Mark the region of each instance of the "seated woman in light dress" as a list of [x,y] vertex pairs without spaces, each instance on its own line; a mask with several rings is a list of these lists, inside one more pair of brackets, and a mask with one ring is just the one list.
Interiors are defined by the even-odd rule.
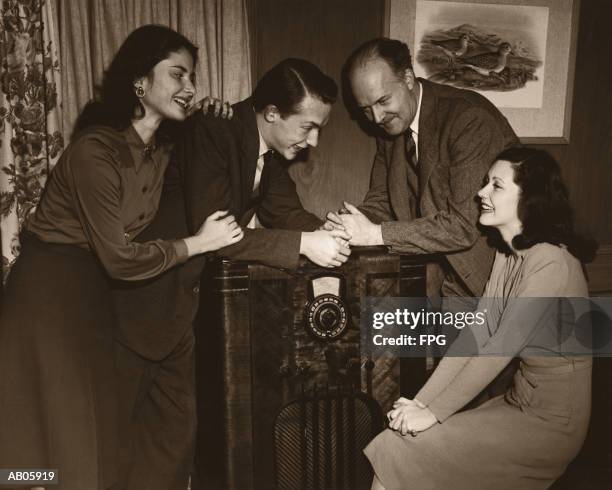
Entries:
[[[554,298],[587,298],[587,286],[581,262],[593,258],[596,244],[574,234],[568,196],[557,162],[547,152],[526,148],[511,148],[501,153],[489,171],[484,187],[478,193],[481,207],[480,224],[497,229],[501,244],[479,310],[486,309],[486,323],[481,329],[464,330],[457,341],[470,337],[481,354],[455,358],[447,354],[413,400],[400,398],[388,414],[390,428],[377,436],[364,451],[375,471],[372,489],[473,489],[477,488],[514,489],[541,489],[549,487],[563,472],[581,448],[588,428],[591,400],[591,358],[587,355],[571,355],[543,339],[542,333],[550,329],[556,311]],[[520,358],[520,366],[508,391],[472,410],[459,411],[494,379],[514,357]],[[576,320],[572,316],[570,331],[563,335],[576,337]]]

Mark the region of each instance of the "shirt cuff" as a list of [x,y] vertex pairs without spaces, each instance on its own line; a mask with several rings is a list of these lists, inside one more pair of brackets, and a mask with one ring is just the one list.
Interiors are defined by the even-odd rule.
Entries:
[[172,242],[172,244],[176,253],[177,259],[176,263],[179,264],[185,262],[189,258],[188,253],[188,249],[186,244],[184,240],[177,240]]

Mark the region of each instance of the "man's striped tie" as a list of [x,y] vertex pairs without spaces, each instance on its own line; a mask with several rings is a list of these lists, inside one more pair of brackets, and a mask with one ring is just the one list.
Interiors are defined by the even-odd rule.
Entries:
[[405,134],[405,143],[406,159],[410,166],[411,165],[413,171],[418,174],[417,169],[417,162],[416,147],[415,142],[412,135],[412,130],[408,129]]

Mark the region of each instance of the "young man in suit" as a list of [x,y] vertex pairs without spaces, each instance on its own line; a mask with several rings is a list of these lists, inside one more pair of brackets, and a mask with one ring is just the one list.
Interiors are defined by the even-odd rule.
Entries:
[[[166,173],[164,188],[155,220],[135,239],[139,241],[182,238],[189,235],[188,229],[199,229],[206,217],[218,210],[229,210],[244,228],[245,236],[241,241],[217,253],[236,259],[255,260],[277,267],[296,268],[300,253],[323,267],[340,266],[350,255],[346,232],[318,230],[323,222],[302,208],[295,187],[284,166],[304,148],[317,145],[320,130],[327,122],[338,91],[335,82],[306,60],[288,59],[273,68],[260,81],[251,97],[233,106],[233,119],[227,120],[198,112],[181,127],[182,136],[175,146],[173,160]],[[114,285],[113,294],[118,325],[115,337],[115,361],[120,381],[120,420],[123,437],[121,455],[121,476],[116,490],[186,488],[193,462],[196,424],[193,321],[199,305],[199,282],[207,256],[198,256],[152,280]]]
[[326,125],[337,94],[336,83],[310,62],[298,59],[286,59],[267,72],[259,82],[251,97],[234,105],[232,119],[217,118],[200,113],[193,117],[183,137],[176,147],[174,156],[186,201],[188,228],[197,231],[209,214],[220,209],[228,209],[245,229],[245,236],[240,242],[220,250],[219,254],[235,259],[255,260],[277,267],[296,268],[300,253],[317,264],[326,267],[339,266],[347,260],[350,251],[345,240],[346,234],[337,230],[327,231],[318,229],[323,223],[316,216],[304,210],[285,166],[304,149],[317,146],[320,130]]
[[351,236],[351,245],[387,245],[392,251],[408,253],[439,253],[445,256],[439,276],[442,296],[480,296],[490,273],[494,253],[476,227],[478,215],[476,195],[491,164],[502,150],[519,142],[504,116],[486,99],[475,92],[438,84],[414,77],[408,45],[396,40],[379,38],[364,43],[350,56],[345,68],[355,101],[366,117],[387,135],[377,139],[377,150],[372,170],[370,188],[363,203],[358,209],[347,203],[348,214],[340,216],[329,212],[326,227],[332,228],[334,222],[341,223]]

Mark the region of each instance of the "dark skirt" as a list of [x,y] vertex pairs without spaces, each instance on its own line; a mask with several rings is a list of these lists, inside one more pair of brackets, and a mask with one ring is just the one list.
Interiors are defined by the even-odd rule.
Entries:
[[0,468],[46,468],[59,470],[59,486],[53,488],[69,490],[108,488],[116,479],[117,427],[117,402],[112,338],[114,319],[107,276],[94,255],[75,246],[44,243],[29,234],[23,234],[21,253],[10,274],[0,314]]

